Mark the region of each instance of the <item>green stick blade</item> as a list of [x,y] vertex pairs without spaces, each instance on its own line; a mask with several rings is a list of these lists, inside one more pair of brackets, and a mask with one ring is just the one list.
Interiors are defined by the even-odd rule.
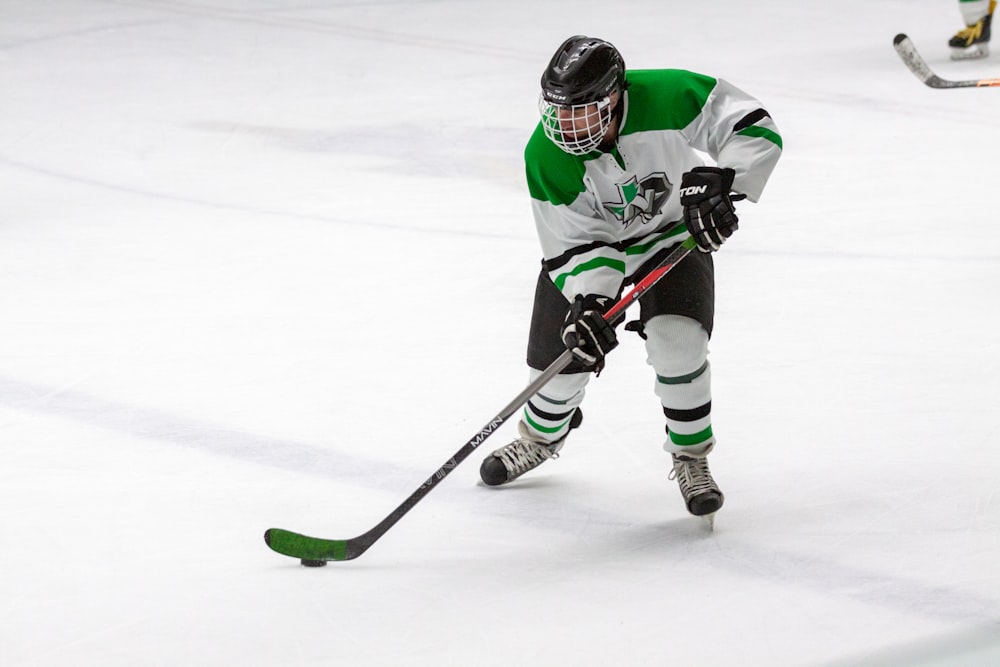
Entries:
[[265,531],[265,541],[270,548],[276,552],[291,557],[307,560],[333,560],[337,561],[348,560],[347,541],[316,538],[277,528],[273,528]]

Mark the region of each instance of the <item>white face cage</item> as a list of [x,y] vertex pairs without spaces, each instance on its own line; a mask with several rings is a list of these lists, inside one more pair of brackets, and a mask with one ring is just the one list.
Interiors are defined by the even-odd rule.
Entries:
[[546,136],[565,152],[574,155],[584,155],[593,151],[599,146],[608,130],[612,120],[610,96],[588,104],[562,105],[554,104],[546,100],[542,94],[539,99],[539,108],[542,119],[542,125]]

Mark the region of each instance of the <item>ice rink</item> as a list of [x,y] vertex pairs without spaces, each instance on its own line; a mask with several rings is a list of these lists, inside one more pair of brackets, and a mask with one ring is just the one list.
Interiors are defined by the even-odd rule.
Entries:
[[[6,667],[260,666],[891,666],[1000,665],[1000,246],[1000,89],[930,90],[905,69],[891,46],[895,34],[906,31],[941,77],[1000,77],[1000,54],[975,62],[949,62],[946,41],[962,24],[955,0],[739,1],[556,1],[0,0],[0,654]],[[538,76],[561,40],[582,32],[615,42],[631,68],[686,68],[726,79],[760,98],[781,130],[785,152],[759,204],[740,203],[741,229],[716,257],[718,297],[712,352],[716,447],[711,466],[728,499],[712,533],[686,513],[663,450],[663,421],[641,340],[628,333],[588,392],[585,421],[556,460],[502,490],[479,484],[478,461],[516,433],[508,423],[359,559],[310,570],[266,548],[262,535],[271,526],[342,539],[367,531],[397,506],[527,384],[524,350],[539,254],[523,173],[522,149],[537,121]]]

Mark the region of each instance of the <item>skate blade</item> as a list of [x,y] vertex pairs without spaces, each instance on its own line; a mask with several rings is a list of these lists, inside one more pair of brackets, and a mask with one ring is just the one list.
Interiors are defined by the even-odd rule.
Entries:
[[714,532],[714,528],[715,512],[708,514],[701,517],[704,521],[707,527],[710,531]]
[[951,48],[950,58],[953,60],[967,60],[984,58],[989,56],[989,48],[987,44],[979,44],[964,48]]

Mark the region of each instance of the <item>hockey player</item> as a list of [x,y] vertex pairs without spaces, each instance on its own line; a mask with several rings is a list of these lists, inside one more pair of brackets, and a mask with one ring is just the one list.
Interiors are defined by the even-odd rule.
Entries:
[[[716,441],[711,424],[711,375],[707,355],[714,316],[714,273],[712,255],[738,228],[733,202],[744,197],[756,202],[781,153],[782,140],[769,114],[756,99],[723,80],[682,70],[626,70],[622,56],[611,43],[595,38],[574,35],[560,46],[541,76],[540,121],[525,150],[527,182],[543,258],[535,294],[526,356],[532,380],[568,348],[575,361],[527,402],[518,425],[519,437],[485,457],[479,474],[486,485],[507,484],[556,455],[583,418],[580,408],[591,373],[600,373],[607,355],[617,344],[616,333],[601,316],[628,284],[637,282],[678,244],[693,234],[701,252],[691,253],[640,299],[639,322],[629,326],[642,334],[666,423],[665,450],[673,456],[670,477],[677,480],[688,512],[710,519],[725,501],[706,460]],[[699,152],[709,155],[717,166],[706,166]]]
[[967,27],[956,33],[948,42],[951,49],[951,58],[955,60],[982,58],[989,55],[989,43],[991,35],[991,26],[992,16],[996,6],[996,0],[959,0],[959,7]]

